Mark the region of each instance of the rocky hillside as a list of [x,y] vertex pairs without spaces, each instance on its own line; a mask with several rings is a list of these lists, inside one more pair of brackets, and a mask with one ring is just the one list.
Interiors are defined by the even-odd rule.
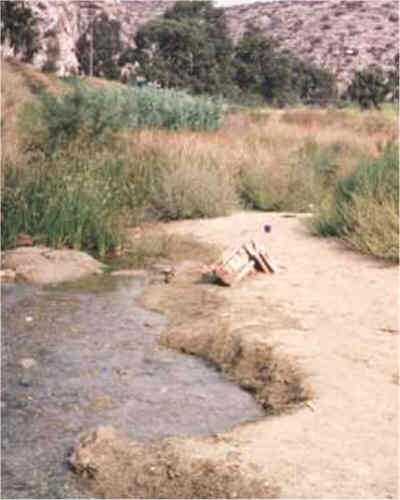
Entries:
[[339,81],[347,83],[353,71],[366,66],[371,63],[376,63],[384,67],[391,66],[399,44],[399,10],[398,0],[279,0],[266,3],[261,1],[250,5],[237,6],[227,9],[230,31],[236,41],[242,34],[247,21],[261,27],[266,34],[271,34],[281,41],[282,46],[290,50],[301,58],[309,59],[326,68],[338,76]]
[[[288,48],[300,57],[310,59],[337,74],[339,80],[344,86],[349,80],[354,70],[375,62],[385,67],[390,65],[398,49],[399,37],[399,10],[397,0],[275,0],[225,8],[233,40],[240,38],[248,21],[261,27],[265,33],[278,38],[283,48]],[[80,35],[87,27],[90,17],[105,10],[110,18],[118,19],[122,26],[122,39],[125,44],[131,43],[138,26],[153,18],[160,16],[173,3],[165,0],[126,0],[80,1],[72,2],[68,0],[31,0],[29,3],[39,19],[39,26],[42,50],[35,56],[34,65],[39,68],[54,67],[61,76],[79,72],[79,66],[75,53],[75,45]],[[6,45],[3,49],[3,55],[11,54],[9,49]],[[88,4],[97,8],[89,10]]]

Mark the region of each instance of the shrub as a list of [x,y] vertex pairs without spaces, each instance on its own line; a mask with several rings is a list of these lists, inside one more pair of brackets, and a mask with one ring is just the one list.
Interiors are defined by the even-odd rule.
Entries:
[[389,143],[379,157],[374,159],[364,159],[352,174],[339,181],[333,199],[332,205],[320,212],[313,222],[313,227],[316,232],[324,236],[337,236],[344,239],[361,251],[392,260],[398,260],[398,225],[399,195],[398,146]]
[[362,109],[369,109],[373,104],[376,109],[380,109],[380,105],[393,88],[393,86],[390,80],[390,75],[377,65],[372,64],[360,71],[356,71],[352,81],[347,91],[350,99],[357,101]]
[[214,100],[208,97],[200,96],[195,97],[191,96],[185,92],[165,89],[145,88],[133,88],[126,92],[126,97],[133,100],[135,104],[135,117],[130,124],[131,126],[164,128],[172,130],[182,129],[201,130],[211,130],[216,129],[219,125],[222,117],[223,111],[222,103]]
[[50,153],[79,138],[90,143],[94,141],[103,142],[109,133],[125,128],[150,127],[173,129],[211,130],[217,128],[222,116],[222,104],[206,97],[193,97],[184,92],[146,88],[130,88],[99,90],[85,88],[81,83],[74,81],[70,90],[64,96],[57,96],[45,91],[40,92],[40,102],[31,103],[27,108],[25,118],[31,139],[28,147],[39,147]]

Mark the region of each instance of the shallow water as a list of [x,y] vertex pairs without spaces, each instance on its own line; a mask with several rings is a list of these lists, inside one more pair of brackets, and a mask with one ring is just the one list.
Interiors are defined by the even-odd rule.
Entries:
[[[85,493],[79,492],[66,463],[69,450],[80,432],[97,425],[112,425],[133,438],[143,440],[172,436],[207,435],[222,431],[237,423],[262,417],[263,413],[250,395],[224,379],[216,370],[197,358],[177,353],[158,346],[156,337],[167,325],[163,316],[138,308],[134,300],[144,287],[144,278],[127,278],[104,276],[66,286],[40,288],[21,284],[2,284],[2,450],[2,498],[83,498]],[[33,358],[38,365],[25,368],[20,363],[27,358]]]

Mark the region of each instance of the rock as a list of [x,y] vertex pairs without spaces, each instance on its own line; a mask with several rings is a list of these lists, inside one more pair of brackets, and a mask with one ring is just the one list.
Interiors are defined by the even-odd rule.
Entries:
[[10,269],[3,269],[1,270],[0,271],[0,277],[1,281],[11,281],[15,280],[16,274],[14,270]]
[[5,270],[9,269],[15,273],[15,278],[38,284],[49,284],[78,279],[82,277],[94,274],[101,274],[104,266],[98,261],[84,252],[66,249],[60,250],[56,250],[45,247],[37,246],[35,247],[22,247],[12,250],[8,250],[3,253],[3,266]]
[[160,282],[169,283],[174,279],[175,275],[175,269],[173,265],[167,264],[158,263],[152,265],[151,268],[155,273],[155,276],[152,277],[152,283],[156,283]]
[[24,246],[33,246],[34,244],[34,238],[28,234],[24,233],[21,233],[17,236],[16,241],[16,245],[17,247]]
[[20,377],[19,382],[19,384],[24,387],[29,387],[31,386],[33,382],[33,378],[31,374],[28,372],[29,373],[25,373]]
[[37,367],[37,361],[32,358],[22,358],[19,363],[23,368],[27,370],[32,368]]
[[79,439],[77,443],[73,446],[71,454],[68,461],[76,472],[81,472],[85,471],[89,473],[93,463],[94,465],[99,458],[96,450],[97,446],[109,442],[115,441],[116,437],[116,432],[114,428],[110,426],[100,426],[82,435]]

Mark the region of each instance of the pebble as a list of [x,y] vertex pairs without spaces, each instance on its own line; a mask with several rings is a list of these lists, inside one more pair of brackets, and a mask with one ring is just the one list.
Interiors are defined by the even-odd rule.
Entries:
[[31,375],[26,373],[20,377],[19,382],[20,385],[26,387],[28,387],[32,385],[33,379]]
[[37,366],[37,362],[32,358],[24,358],[20,360],[19,364],[25,369],[29,369]]

